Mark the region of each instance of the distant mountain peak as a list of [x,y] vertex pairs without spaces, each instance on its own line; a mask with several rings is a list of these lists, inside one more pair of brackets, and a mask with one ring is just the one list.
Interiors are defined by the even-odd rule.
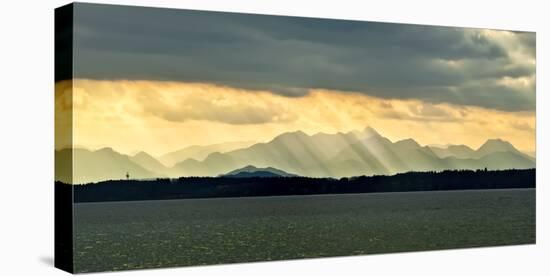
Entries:
[[472,151],[474,150],[469,147],[470,146],[464,145],[447,145],[449,146],[446,148],[450,149],[454,149],[452,148],[459,149],[463,149]]
[[132,156],[137,157],[152,157],[151,155],[144,151],[140,151],[136,153]]
[[487,139],[485,143],[485,144],[490,143],[508,143],[508,142],[502,139],[498,138],[489,138],[491,139]]
[[363,133],[367,134],[376,135],[380,135],[375,129],[369,126],[367,127],[363,130]]
[[354,135],[359,139],[364,140],[362,139],[367,139],[373,137],[381,137],[381,135],[373,128],[369,126],[362,130],[355,130],[348,133],[350,133]]
[[309,135],[305,133],[305,132],[301,130],[296,130],[298,131],[294,131],[286,133],[287,134],[292,135],[305,136],[309,136]]
[[397,145],[398,145],[410,147],[420,147],[420,146],[414,139],[410,138],[406,139],[400,140],[394,143]]
[[[138,160],[142,162],[152,162],[156,163],[155,165],[159,167],[164,167],[156,158],[144,151],[141,151],[130,157],[135,162]],[[139,162],[137,162],[139,164],[143,166],[144,165]],[[145,168],[150,169],[146,165]]]
[[260,168],[256,167],[252,165],[247,165],[245,167],[231,171],[225,174],[219,175],[222,177],[293,177],[297,175],[288,173],[282,170],[277,169],[272,167]]
[[493,149],[510,150],[516,150],[514,146],[510,143],[507,141],[503,140],[499,138],[495,138],[493,139],[489,139],[482,145],[478,148],[478,151],[486,149],[490,149],[495,150]]
[[201,161],[205,159],[208,155],[214,152],[220,152],[222,153],[239,149],[246,148],[256,143],[253,141],[246,141],[240,142],[237,141],[233,142],[229,142],[206,145],[194,145],[188,146],[178,150],[169,152],[162,155],[157,158],[163,163],[168,166],[172,166],[178,163],[190,158],[195,159]]
[[116,151],[111,147],[102,147],[104,148],[97,149],[96,152],[106,152],[113,153]]
[[292,138],[290,139],[299,138],[304,138],[311,137],[304,132],[300,130],[296,130],[298,131],[288,132],[286,132],[279,135],[274,138],[273,139],[272,141],[278,140]]
[[489,139],[475,151],[477,159],[487,155],[495,153],[504,152],[510,152],[518,154],[522,154],[510,143],[507,141],[500,139],[497,138],[493,139]]

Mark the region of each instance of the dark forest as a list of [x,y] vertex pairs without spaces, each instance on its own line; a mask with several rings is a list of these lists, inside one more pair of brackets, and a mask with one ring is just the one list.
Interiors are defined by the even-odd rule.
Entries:
[[229,197],[265,196],[356,193],[398,192],[483,189],[534,188],[536,180],[536,169],[530,169],[518,170],[507,170],[490,171],[484,170],[457,170],[437,172],[410,172],[387,176],[362,176],[337,179],[329,178],[289,177],[248,177],[244,178],[226,177],[185,177],[173,179],[133,180],[115,180],[79,185],[69,185],[56,181],[56,187],[59,193],[70,193],[70,189],[74,187],[74,202],[83,202],[150,200],[202,198]]

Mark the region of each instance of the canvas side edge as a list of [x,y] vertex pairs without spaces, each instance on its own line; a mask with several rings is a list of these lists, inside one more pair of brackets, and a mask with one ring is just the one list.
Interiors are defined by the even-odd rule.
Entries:
[[55,9],[55,116],[55,193],[54,208],[55,224],[55,233],[54,266],[69,273],[74,273],[74,246],[73,191],[72,183],[73,175],[73,102],[72,87],[73,65],[74,30],[73,16],[74,12],[74,4],[69,4]]

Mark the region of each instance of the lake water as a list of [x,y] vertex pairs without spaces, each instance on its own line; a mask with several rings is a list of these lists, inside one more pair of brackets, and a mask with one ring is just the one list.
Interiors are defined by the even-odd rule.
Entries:
[[507,190],[487,190],[360,194],[204,199],[91,203],[75,203],[75,271],[82,272],[196,265],[366,254],[535,243],[535,189],[511,189]]

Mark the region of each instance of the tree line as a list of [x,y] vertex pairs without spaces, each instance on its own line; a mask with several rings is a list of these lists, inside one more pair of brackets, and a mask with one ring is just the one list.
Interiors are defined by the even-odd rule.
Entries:
[[483,189],[536,188],[536,169],[512,169],[494,171],[482,170],[450,170],[438,172],[408,172],[389,176],[385,175],[363,176],[336,179],[332,178],[292,177],[248,177],[244,178],[228,177],[183,177],[175,179],[162,178],[147,180],[112,180],[81,185],[68,185],[56,181],[56,189],[61,192],[73,189],[74,202],[126,201],[137,200],[181,199],[196,198],[233,197],[262,196],[325,194],[392,192],[456,190]]

